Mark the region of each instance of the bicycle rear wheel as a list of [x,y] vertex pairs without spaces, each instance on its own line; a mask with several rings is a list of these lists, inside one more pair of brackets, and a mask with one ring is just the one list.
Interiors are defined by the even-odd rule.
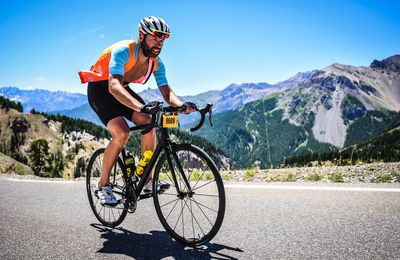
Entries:
[[124,180],[122,168],[123,164],[119,157],[117,161],[110,172],[110,183],[113,188],[113,192],[116,198],[119,203],[113,207],[101,204],[101,201],[96,193],[102,170],[104,153],[105,149],[101,148],[94,152],[94,153],[90,159],[87,169],[86,181],[86,185],[89,203],[94,214],[99,221],[105,226],[114,227],[118,225],[123,221],[127,214],[128,208],[128,202],[125,197],[126,191],[126,184]]
[[[202,150],[194,145],[186,144],[176,144],[176,158],[171,152],[171,159],[180,191],[177,191],[169,164],[165,152],[161,157],[156,167],[153,184],[153,198],[156,211],[161,223],[168,233],[177,241],[187,246],[195,247],[207,243],[216,235],[222,224],[225,210],[225,194],[222,179],[215,165],[210,157]],[[169,189],[162,193],[156,191],[155,186],[159,179],[171,185]],[[179,163],[189,183],[190,189],[185,183],[179,168]]]

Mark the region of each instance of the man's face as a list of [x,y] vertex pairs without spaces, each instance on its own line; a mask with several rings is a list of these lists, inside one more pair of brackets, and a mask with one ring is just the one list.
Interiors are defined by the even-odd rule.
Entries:
[[143,37],[143,41],[144,40],[147,47],[156,58],[160,53],[165,39],[161,37],[159,37],[152,35],[149,34],[145,36],[147,37]]

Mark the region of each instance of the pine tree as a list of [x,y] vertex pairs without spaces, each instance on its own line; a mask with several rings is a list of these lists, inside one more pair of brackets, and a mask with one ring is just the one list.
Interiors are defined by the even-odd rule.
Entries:
[[32,169],[36,175],[43,176],[45,172],[46,168],[46,163],[48,160],[49,153],[49,149],[48,142],[44,139],[40,139],[33,141],[30,145],[29,153],[30,165]]

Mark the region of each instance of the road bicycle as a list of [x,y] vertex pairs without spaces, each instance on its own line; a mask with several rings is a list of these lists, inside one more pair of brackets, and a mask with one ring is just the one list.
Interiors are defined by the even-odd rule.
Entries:
[[[184,245],[194,247],[202,245],[210,241],[218,232],[222,224],[225,211],[225,192],[222,178],[215,164],[208,154],[198,147],[191,144],[177,143],[171,140],[167,129],[177,127],[178,113],[184,111],[185,107],[163,107],[161,102],[156,102],[156,108],[151,113],[152,119],[150,124],[130,128],[131,132],[141,130],[143,134],[147,133],[153,128],[158,128],[160,132],[158,143],[151,159],[144,170],[142,177],[138,179],[133,173],[129,174],[124,164],[127,154],[126,148],[122,150],[110,174],[110,182],[113,192],[117,199],[118,204],[114,206],[103,205],[97,194],[99,178],[101,174],[104,148],[95,151],[89,161],[86,176],[86,185],[89,202],[96,218],[105,226],[114,227],[122,223],[128,213],[135,213],[138,201],[152,197],[157,215],[162,225],[172,238]],[[190,130],[195,131],[202,127],[207,113],[209,114],[209,121],[212,126],[212,104],[208,104],[205,108],[196,110],[202,114],[198,125]],[[153,170],[152,193],[142,194],[142,190]],[[170,185],[170,189],[157,191],[158,180],[164,181]]]

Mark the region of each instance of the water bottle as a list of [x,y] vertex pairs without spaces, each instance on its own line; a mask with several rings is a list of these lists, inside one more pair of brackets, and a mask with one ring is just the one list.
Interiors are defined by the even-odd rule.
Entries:
[[148,151],[145,151],[142,158],[139,162],[136,168],[135,173],[136,176],[140,178],[143,173],[145,168],[149,162],[153,154],[154,153],[150,150],[146,150]]
[[[128,175],[129,176],[131,176],[131,174],[134,178],[134,174],[131,173],[134,173],[135,169],[134,157],[132,153],[129,151],[127,151],[125,159],[125,168]],[[135,180],[136,179],[132,180],[135,181]]]

